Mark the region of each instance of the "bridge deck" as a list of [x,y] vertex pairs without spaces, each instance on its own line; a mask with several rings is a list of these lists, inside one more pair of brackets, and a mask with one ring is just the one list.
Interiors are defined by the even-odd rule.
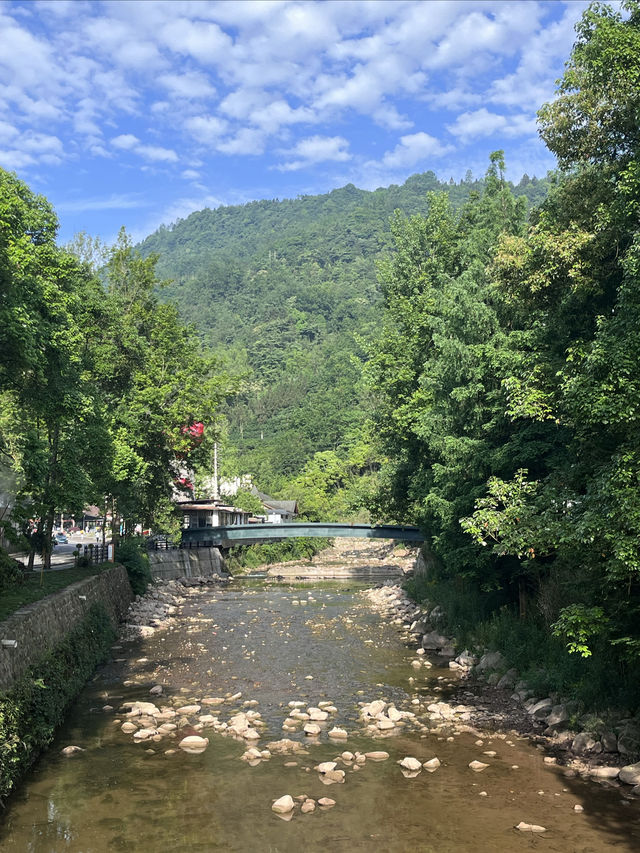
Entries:
[[239,545],[258,544],[271,541],[279,541],[289,538],[312,537],[334,538],[338,537],[355,538],[379,538],[418,543],[424,541],[424,536],[418,527],[408,526],[324,523],[289,522],[277,524],[266,523],[262,524],[233,525],[221,527],[209,527],[187,528],[182,531],[182,541],[184,545],[195,544],[203,545],[205,543],[224,548]]

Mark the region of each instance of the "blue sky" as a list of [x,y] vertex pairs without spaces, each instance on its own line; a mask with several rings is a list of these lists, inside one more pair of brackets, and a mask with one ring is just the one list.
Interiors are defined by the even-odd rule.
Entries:
[[468,169],[481,176],[492,149],[505,149],[509,176],[542,175],[555,163],[536,135],[535,112],[553,93],[574,40],[574,27],[587,2],[537,2],[374,0],[255,0],[212,2],[205,0],[156,0],[0,2],[0,163],[50,199],[58,211],[63,242],[81,229],[111,241],[122,224],[137,239],[202,207],[325,192],[350,182],[367,189],[402,182],[411,174],[432,169],[442,178],[462,178]]

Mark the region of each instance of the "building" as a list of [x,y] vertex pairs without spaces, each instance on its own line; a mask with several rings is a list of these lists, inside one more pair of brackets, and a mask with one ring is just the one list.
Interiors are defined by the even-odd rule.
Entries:
[[250,491],[259,498],[263,505],[265,512],[265,518],[268,523],[279,523],[293,521],[298,513],[298,504],[296,500],[279,500],[260,492],[255,487]]
[[177,502],[177,506],[182,514],[182,530],[198,528],[225,526],[249,523],[250,513],[244,510],[227,504],[223,500],[211,498]]

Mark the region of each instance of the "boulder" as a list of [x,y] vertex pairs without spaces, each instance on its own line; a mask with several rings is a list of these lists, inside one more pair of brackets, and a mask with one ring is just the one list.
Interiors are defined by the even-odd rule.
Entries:
[[571,747],[572,751],[578,754],[582,754],[593,751],[598,742],[593,734],[586,732],[581,732],[573,739]]
[[315,811],[316,805],[314,799],[307,799],[302,803],[301,808],[301,812],[305,813],[309,813]]
[[549,716],[552,711],[553,705],[551,698],[546,698],[533,703],[527,710],[528,714],[536,719],[543,719]]
[[335,806],[336,801],[330,798],[326,797],[318,798],[318,804],[323,807],[327,808]]
[[451,640],[435,631],[431,631],[423,636],[421,645],[425,650],[436,651],[444,648],[448,649],[451,645]]
[[328,737],[335,739],[345,740],[348,738],[348,734],[346,730],[342,728],[338,727],[333,727],[328,733]]
[[499,680],[496,686],[500,689],[507,689],[512,690],[515,686],[516,681],[518,676],[517,670],[513,668],[507,671]]
[[366,752],[364,758],[375,761],[380,761],[385,760],[389,758],[389,753],[382,751],[374,751],[370,752]]
[[475,760],[470,762],[468,766],[475,772],[480,772],[487,768],[490,765],[479,761]]
[[565,705],[560,704],[552,706],[551,713],[546,718],[546,723],[548,727],[555,728],[560,728],[565,726],[569,720],[569,714]]
[[427,761],[422,764],[423,768],[430,772],[434,772],[441,764],[440,760],[436,757],[435,757]]
[[200,736],[191,735],[184,738],[179,742],[178,746],[184,751],[196,754],[203,752],[207,747],[209,743],[209,739],[200,737]]
[[497,651],[493,652],[489,652],[483,655],[475,668],[481,672],[498,669],[504,665],[504,659],[501,653]]
[[619,777],[620,781],[626,784],[635,786],[640,784],[640,762],[622,767],[619,772]]

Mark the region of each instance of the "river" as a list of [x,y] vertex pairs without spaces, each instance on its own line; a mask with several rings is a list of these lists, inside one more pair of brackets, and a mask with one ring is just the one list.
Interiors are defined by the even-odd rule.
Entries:
[[[373,610],[360,585],[347,582],[286,585],[237,583],[225,589],[208,589],[188,597],[174,626],[147,639],[118,644],[111,659],[79,696],[50,750],[43,756],[9,804],[0,824],[0,850],[36,853],[101,853],[105,851],[248,851],[252,853],[300,853],[304,851],[374,851],[384,853],[508,853],[535,850],[581,853],[640,850],[640,806],[619,788],[563,776],[562,768],[544,764],[542,752],[515,734],[448,730],[429,723],[426,705],[446,699],[458,678],[450,669],[415,667],[416,652],[403,643],[397,625],[387,623]],[[167,731],[161,739],[138,742],[121,730],[124,703],[138,700],[172,708],[226,697],[224,704],[205,705],[188,719],[193,724],[204,714],[223,723],[238,711],[259,712],[264,723],[257,749],[286,737],[305,748],[302,753],[281,754],[253,763],[240,759],[249,744],[205,722],[202,730]],[[370,736],[360,718],[361,705],[380,698],[405,715],[390,735]],[[333,705],[318,737],[308,738],[296,722],[289,731],[281,729],[295,701],[305,708]],[[272,801],[285,795],[335,799],[335,805],[302,813],[299,799],[290,821],[272,812]],[[408,755],[424,762],[437,756],[441,763],[435,772],[404,773],[397,762]],[[209,737],[209,746],[198,755],[175,748],[185,731]],[[344,783],[329,784],[313,767],[334,759],[345,774]],[[341,753],[388,752],[387,760],[341,760]],[[521,821],[546,827],[543,835],[514,829]],[[348,740],[331,741],[327,731],[335,726],[348,730]],[[68,744],[83,749],[69,758],[61,753]],[[488,765],[479,773],[468,767],[473,760]],[[148,694],[158,684],[164,688],[161,697]]]

